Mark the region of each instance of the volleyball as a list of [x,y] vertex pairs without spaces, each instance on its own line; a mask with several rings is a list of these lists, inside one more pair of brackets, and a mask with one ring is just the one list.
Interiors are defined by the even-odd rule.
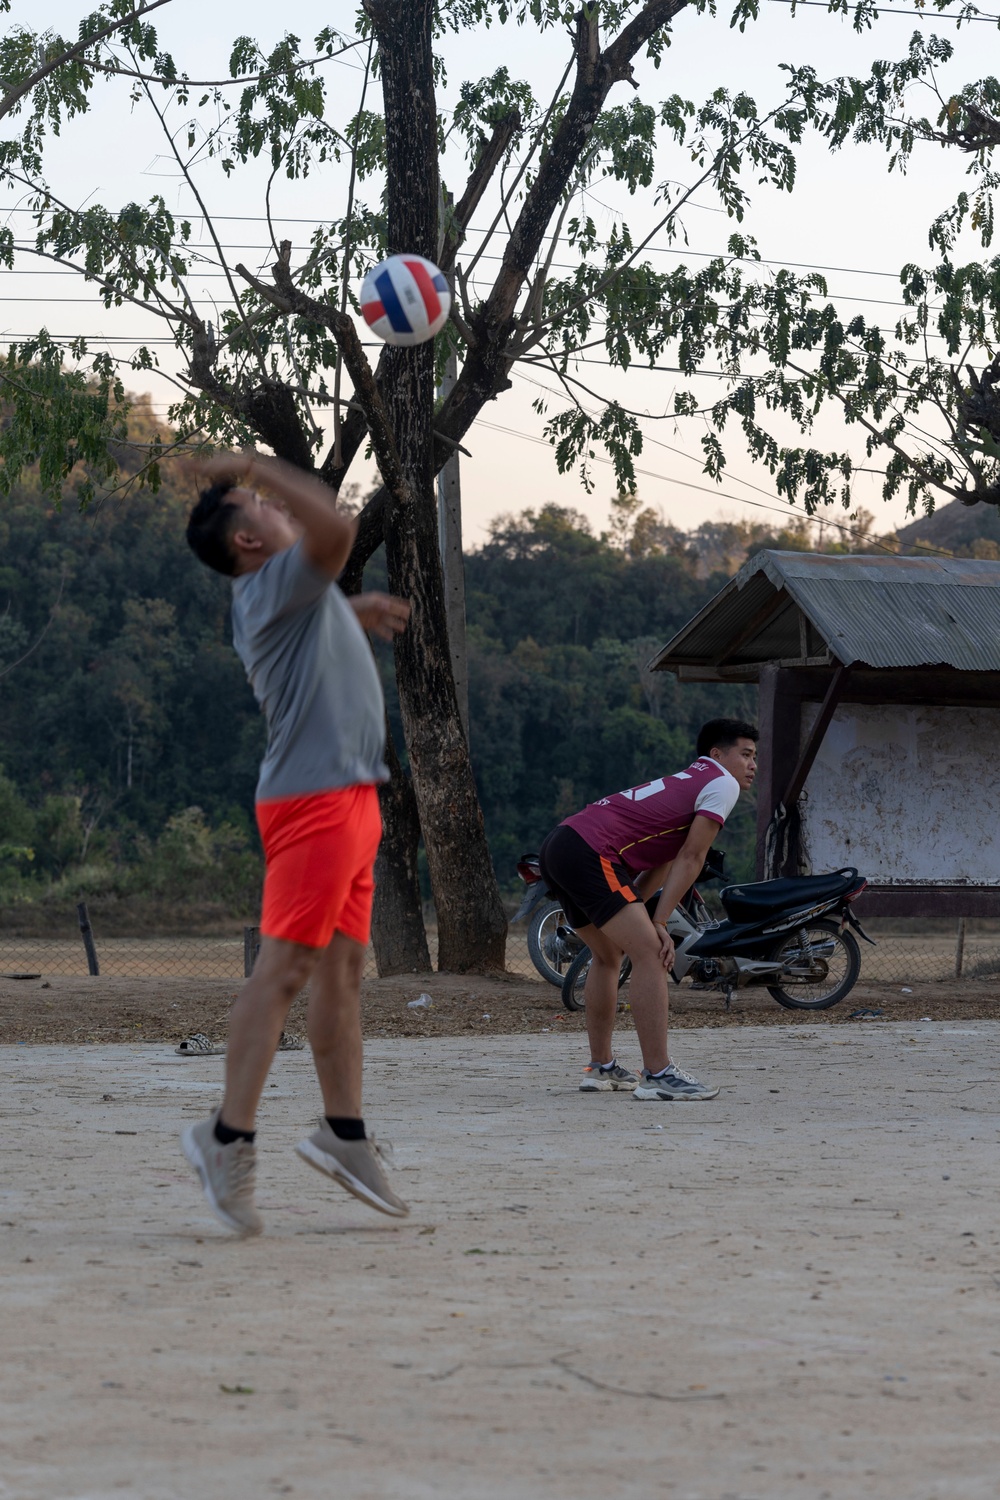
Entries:
[[421,256],[404,254],[390,257],[373,268],[363,280],[360,296],[361,311],[368,326],[383,340],[396,346],[413,346],[433,338],[447,320],[451,304],[451,296],[445,277],[433,263]]

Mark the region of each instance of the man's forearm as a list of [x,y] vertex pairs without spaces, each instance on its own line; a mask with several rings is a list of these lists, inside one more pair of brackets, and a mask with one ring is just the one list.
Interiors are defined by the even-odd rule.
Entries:
[[333,520],[339,531],[352,536],[356,528],[353,519],[336,510],[334,493],[330,487],[314,476],[280,459],[268,456],[251,455],[247,478],[279,497],[296,521],[308,530],[311,523],[326,526]]
[[696,882],[703,866],[703,858],[685,854],[683,849],[676,857],[671,866],[656,907],[653,920],[659,923],[665,923],[689,888]]
[[673,861],[669,861],[651,869],[640,872],[633,882],[644,902],[657,892],[666,880]]
[[258,485],[276,496],[303,530],[306,549],[312,560],[331,571],[339,572],[347,560],[356,530],[356,521],[336,510],[334,493],[322,481],[307,472],[276,458],[251,455],[249,461],[246,478],[248,483]]

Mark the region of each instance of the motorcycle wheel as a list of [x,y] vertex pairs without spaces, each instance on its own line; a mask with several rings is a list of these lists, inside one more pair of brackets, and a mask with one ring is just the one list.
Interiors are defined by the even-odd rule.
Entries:
[[840,1002],[853,988],[859,976],[861,959],[857,941],[849,931],[841,931],[839,922],[828,919],[817,919],[778,943],[769,956],[792,964],[804,958],[802,939],[804,934],[806,950],[814,944],[826,946],[833,940],[834,951],[819,958],[819,962],[825,969],[824,974],[815,978],[788,976],[781,985],[767,985],[770,995],[781,1005],[787,1008],[822,1011]]
[[[584,946],[581,951],[572,961],[562,982],[561,995],[565,1009],[572,1012],[579,1012],[585,1010],[585,1002],[584,989],[592,957],[590,949]],[[618,983],[619,991],[630,977],[632,967],[630,958],[626,954],[622,961]]]
[[554,986],[561,986],[570,963],[583,946],[573,933],[560,939],[557,929],[566,925],[563,911],[558,901],[550,901],[539,906],[532,916],[527,929],[527,945],[530,958],[541,977]]

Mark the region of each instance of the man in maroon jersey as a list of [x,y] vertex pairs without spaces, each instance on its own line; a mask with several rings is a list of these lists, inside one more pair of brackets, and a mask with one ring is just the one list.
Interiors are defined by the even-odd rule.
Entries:
[[[714,1098],[719,1090],[700,1083],[670,1061],[667,1043],[668,1015],[667,972],[673,964],[674,946],[666,927],[667,918],[699,875],[708,851],[741,793],[755,780],[757,728],[736,719],[717,719],[702,726],[697,739],[697,758],[687,769],[608,796],[568,818],[547,836],[540,849],[540,869],[550,891],[560,900],[567,919],[594,954],[585,985],[586,1020],[592,1058],[580,1086],[582,1092],[628,1089],[640,1100],[697,1100]],[[642,1081],[619,1065],[612,1050],[620,964],[626,952],[633,963],[629,997],[643,1059]],[[643,900],[661,887],[661,893],[651,920]]]

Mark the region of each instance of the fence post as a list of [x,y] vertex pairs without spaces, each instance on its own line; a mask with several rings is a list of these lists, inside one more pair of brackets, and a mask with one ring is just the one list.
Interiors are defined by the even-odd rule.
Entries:
[[963,917],[958,919],[957,930],[955,960],[955,978],[961,978],[963,973],[964,953],[967,919]]
[[249,978],[252,974],[260,944],[259,928],[255,926],[244,926],[244,977]]
[[94,976],[99,976],[99,967],[93,933],[90,921],[86,902],[78,902],[77,907],[78,920],[87,958],[89,975]]

